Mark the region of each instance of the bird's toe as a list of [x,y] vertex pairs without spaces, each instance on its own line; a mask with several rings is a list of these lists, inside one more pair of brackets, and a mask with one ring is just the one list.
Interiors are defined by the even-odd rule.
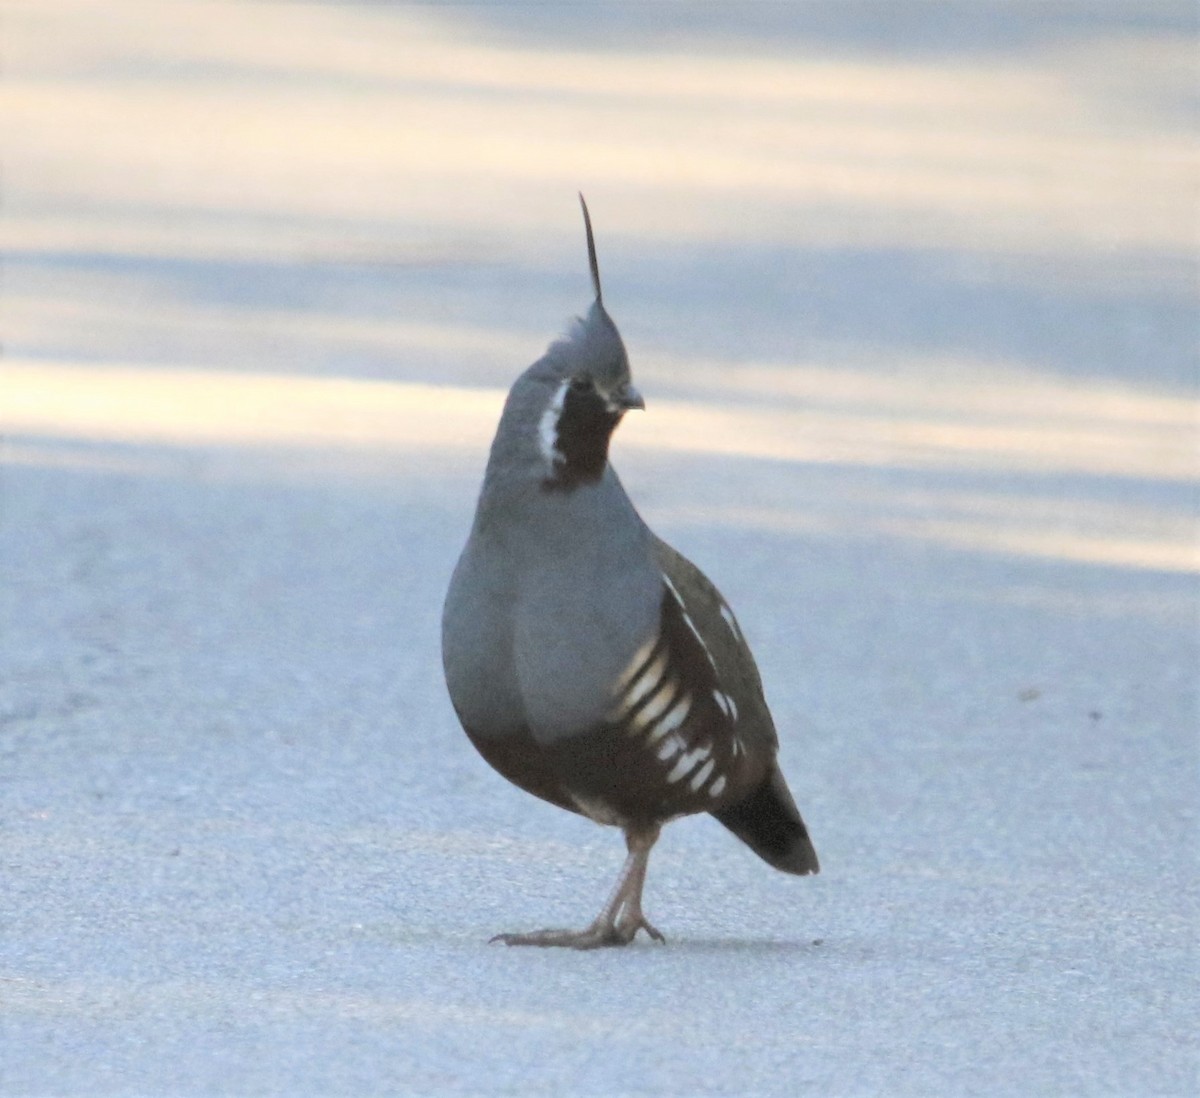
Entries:
[[626,945],[633,941],[639,929],[644,929],[659,942],[665,940],[659,932],[644,920],[633,921],[624,920],[619,923],[599,922],[580,930],[546,929],[523,933],[500,933],[490,939],[490,943],[500,942],[509,946],[563,947],[583,950]]
[[639,913],[634,916],[627,916],[619,921],[615,929],[626,944],[634,940],[639,930],[644,930],[652,940],[665,944],[666,938],[661,932],[642,915]]

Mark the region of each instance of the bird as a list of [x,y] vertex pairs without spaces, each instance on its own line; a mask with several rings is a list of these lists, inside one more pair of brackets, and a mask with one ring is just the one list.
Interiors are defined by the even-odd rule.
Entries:
[[514,785],[548,802],[623,832],[627,855],[614,888],[597,917],[587,927],[498,934],[490,940],[513,946],[592,948],[629,944],[641,930],[659,943],[666,940],[641,908],[649,855],[664,824],[685,815],[708,812],[772,867],[797,876],[819,872],[818,856],[777,761],[778,739],[755,660],[730,606],[699,568],[655,534],[639,514],[608,459],[611,436],[627,412],[645,409],[619,331],[604,306],[590,213],[580,193],[594,301],[510,387],[489,453],[473,521],[448,587],[442,614],[442,658],[449,698],[466,735],[487,763]]

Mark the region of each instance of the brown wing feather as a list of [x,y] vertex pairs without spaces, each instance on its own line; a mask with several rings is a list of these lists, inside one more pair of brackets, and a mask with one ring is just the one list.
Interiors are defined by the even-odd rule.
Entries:
[[680,596],[713,658],[718,674],[720,687],[735,703],[738,715],[736,725],[739,733],[752,745],[773,757],[778,738],[765,698],[760,674],[731,609],[711,581],[689,560],[661,539],[655,537],[655,550],[661,568]]

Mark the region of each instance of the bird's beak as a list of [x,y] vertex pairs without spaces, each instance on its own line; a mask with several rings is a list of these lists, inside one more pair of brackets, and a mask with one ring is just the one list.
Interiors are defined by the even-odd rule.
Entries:
[[633,410],[645,410],[645,403],[643,397],[632,383],[626,383],[611,394],[610,400],[614,407],[622,411]]

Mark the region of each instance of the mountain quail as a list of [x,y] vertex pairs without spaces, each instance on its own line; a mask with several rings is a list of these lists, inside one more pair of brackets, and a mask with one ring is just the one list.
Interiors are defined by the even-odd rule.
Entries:
[[561,807],[623,830],[629,853],[615,888],[599,916],[585,929],[502,934],[493,939],[512,945],[595,947],[630,943],[640,929],[663,941],[640,907],[648,856],[663,823],[683,815],[708,811],[773,867],[796,875],[818,872],[817,855],[776,761],[777,737],[752,655],[731,610],[714,586],[693,564],[649,531],[608,461],[609,439],[626,410],[643,409],[620,335],[604,308],[590,218],[581,196],[595,300],[587,314],[512,384],[492,446],[472,528],[451,580],[443,611],[443,662],[451,700],[466,733],[485,760],[516,786]]

